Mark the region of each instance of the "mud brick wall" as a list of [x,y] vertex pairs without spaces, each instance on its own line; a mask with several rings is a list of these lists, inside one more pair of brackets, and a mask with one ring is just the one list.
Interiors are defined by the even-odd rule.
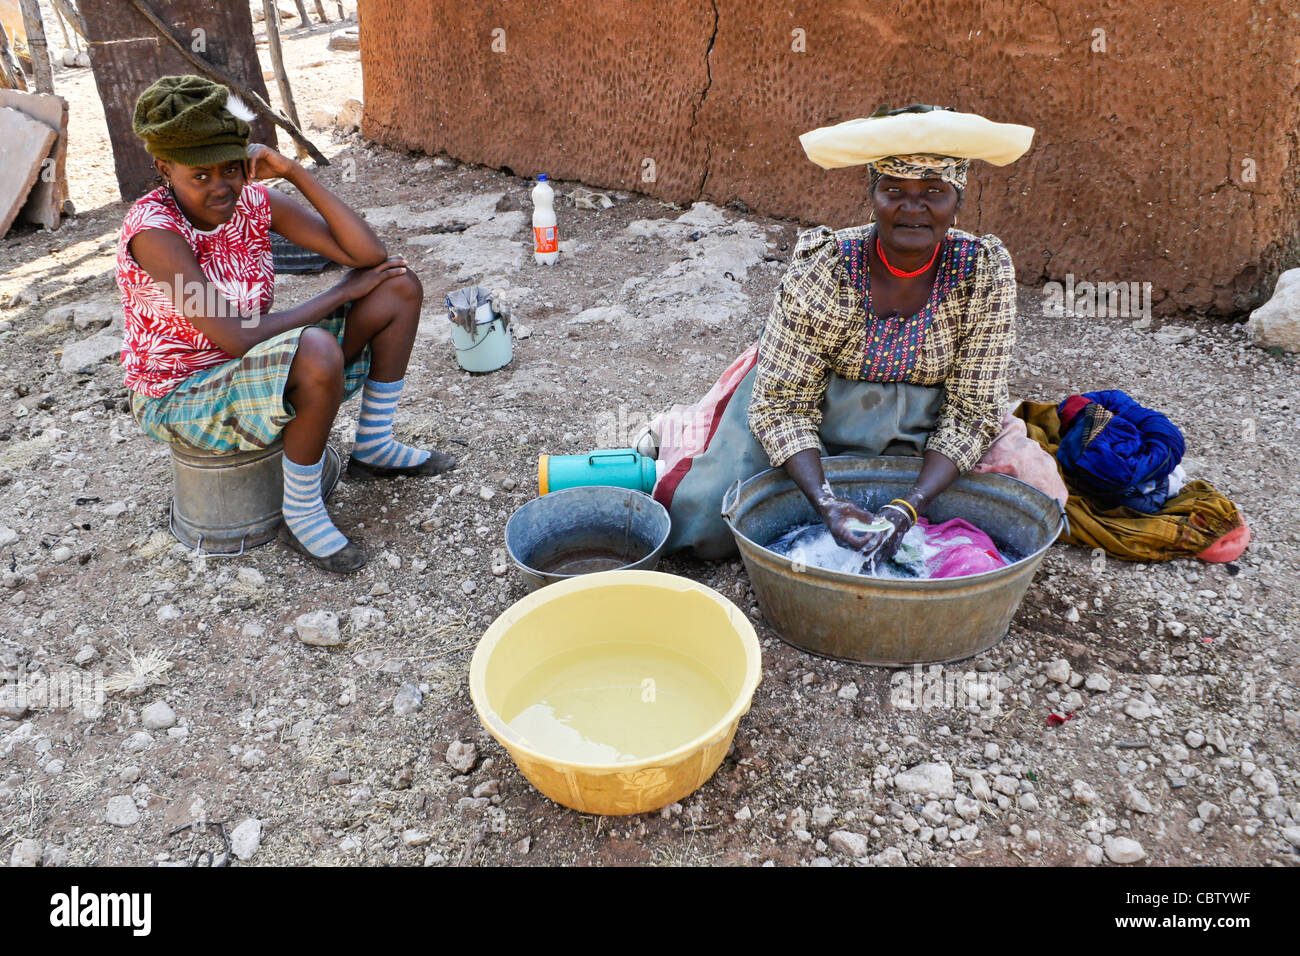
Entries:
[[1279,271],[1300,264],[1300,19],[1292,0],[1103,3],[837,0],[800,4],[758,0],[685,0],[668,4],[608,0],[360,0],[366,135],[378,141],[512,170],[651,194],[674,202],[738,200],[765,214],[839,226],[865,221],[867,190],[863,169],[823,171],[806,160],[795,137],[810,128],[868,114],[880,103],[932,102],[1036,127],[1035,145],[1025,159],[1003,170],[975,163],[960,227],[1000,235],[1011,249],[1022,282],[1077,280],[1151,282],[1158,313],[1181,311],[1238,314],[1266,298]]

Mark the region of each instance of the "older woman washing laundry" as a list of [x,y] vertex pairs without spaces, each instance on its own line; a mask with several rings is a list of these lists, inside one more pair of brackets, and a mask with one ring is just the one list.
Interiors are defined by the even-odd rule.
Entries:
[[[347,472],[355,479],[436,474],[455,465],[445,454],[405,446],[393,437],[392,424],[420,314],[422,286],[403,258],[390,256],[369,226],[299,164],[262,145],[248,145],[250,112],[220,85],[196,76],[162,77],[138,98],[133,127],[153,156],[164,185],[136,201],[125,218],[118,246],[117,275],[127,319],[122,359],[136,422],[155,439],[220,452],[263,448],[284,436],[283,541],[324,569],[346,573],[365,565],[365,553],[334,526],[321,497],[321,481],[327,438],[342,401],[362,391],[359,425]],[[352,269],[335,287],[292,307],[275,311],[270,230]],[[255,180],[280,177],[298,187],[309,208]]]
[[[822,227],[801,234],[759,343],[738,359],[701,404],[675,409],[652,424],[665,468],[654,495],[671,510],[674,526],[670,548],[690,548],[706,559],[731,553],[730,536],[716,516],[722,492],[734,479],[751,477],[770,463],[784,468],[840,543],[875,561],[890,556],[922,513],[960,474],[977,467],[997,441],[1001,460],[985,468],[1015,473],[1064,502],[1066,494],[1053,461],[1024,436],[1024,426],[1008,416],[1007,373],[1015,339],[1016,286],[1011,258],[996,235],[975,236],[954,228],[964,199],[968,166],[976,158],[1004,166],[1027,151],[1034,130],[929,106],[917,106],[813,131],[800,138],[809,157],[824,168],[868,164],[873,222],[838,231]],[[871,514],[834,491],[823,474],[822,451],[867,455],[899,452],[924,455],[920,474],[908,492]]]

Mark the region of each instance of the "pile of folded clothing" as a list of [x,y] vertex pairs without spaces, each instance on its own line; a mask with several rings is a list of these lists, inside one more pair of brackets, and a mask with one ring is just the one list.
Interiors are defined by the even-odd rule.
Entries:
[[1225,562],[1237,559],[1249,543],[1250,531],[1236,505],[1205,481],[1189,480],[1180,465],[1186,448],[1183,435],[1165,414],[1144,407],[1120,389],[1072,395],[1059,404],[1023,402],[1014,413],[1026,423],[1027,434],[1055,458],[1070,495],[1065,506],[1070,529],[1065,541],[1102,550],[1113,556],[1133,561],[1161,561],[1194,556],[1208,561]]

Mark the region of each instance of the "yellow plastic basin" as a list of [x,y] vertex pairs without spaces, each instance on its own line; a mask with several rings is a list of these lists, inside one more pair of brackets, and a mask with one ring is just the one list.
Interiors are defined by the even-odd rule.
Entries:
[[761,655],[754,629],[743,613],[717,591],[687,579],[655,571],[615,570],[562,581],[522,598],[496,618],[476,647],[470,670],[470,693],[482,724],[508,751],[526,778],[551,800],[583,812],[612,815],[650,812],[683,798],[704,784],[721,763],[761,678]]

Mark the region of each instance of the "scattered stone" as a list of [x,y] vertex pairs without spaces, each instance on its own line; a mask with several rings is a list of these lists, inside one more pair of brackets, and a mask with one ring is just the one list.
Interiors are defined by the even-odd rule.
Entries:
[[1286,352],[1300,353],[1300,269],[1291,269],[1280,274],[1271,298],[1251,313],[1247,323],[1247,328],[1253,344],[1261,348],[1278,348]]
[[1047,678],[1058,683],[1064,683],[1068,682],[1070,674],[1070,667],[1069,663],[1066,659],[1062,658],[1056,660],[1049,664],[1045,671]]
[[1212,802],[1207,801],[1203,801],[1197,805],[1197,814],[1200,819],[1207,823],[1211,823],[1221,815],[1221,808]]
[[856,860],[867,856],[869,852],[869,842],[867,838],[857,833],[842,830],[831,833],[829,840],[830,846],[844,855]]
[[263,750],[256,748],[248,748],[240,756],[240,764],[244,769],[253,770],[265,764],[268,755]]
[[139,810],[131,797],[126,795],[120,795],[109,798],[104,814],[104,822],[114,826],[124,827],[131,826],[138,822],[140,818]]
[[1294,846],[1300,847],[1300,826],[1282,828],[1282,835],[1285,840]]
[[1084,685],[1085,689],[1092,692],[1103,693],[1110,691],[1112,685],[1110,680],[1100,673],[1094,673],[1087,676]]
[[56,867],[67,866],[69,861],[68,853],[65,847],[57,845],[47,845],[44,849],[41,861],[41,865],[45,867]]
[[1166,325],[1154,334],[1158,342],[1172,345],[1183,344],[1192,340],[1196,334],[1196,329],[1173,325]]
[[74,553],[72,549],[66,546],[61,546],[54,549],[51,554],[52,560],[56,563],[63,563],[71,559]]
[[859,690],[855,682],[848,682],[838,690],[837,695],[840,699],[852,700],[857,698],[859,694]]
[[364,111],[362,101],[353,98],[347,100],[338,111],[337,122],[338,127],[346,132],[361,127]]
[[1138,841],[1125,837],[1107,837],[1104,841],[1104,850],[1106,857],[1114,863],[1121,864],[1135,863],[1145,858],[1145,851]]
[[238,859],[248,861],[255,855],[260,847],[260,842],[262,831],[262,822],[254,817],[243,821],[235,827],[230,836],[231,850]]
[[812,824],[818,828],[827,826],[835,819],[835,811],[831,806],[825,805],[820,805],[814,808],[812,815]]
[[99,651],[93,646],[88,644],[82,646],[74,657],[74,663],[79,666],[84,667],[91,663],[99,657]]
[[476,746],[471,742],[454,741],[449,745],[445,758],[447,763],[454,769],[463,774],[467,774],[472,771],[477,762],[478,754]]
[[144,731],[137,731],[128,737],[123,744],[123,749],[129,753],[137,753],[150,749],[154,743],[154,739],[152,735]]
[[1250,780],[1255,789],[1268,797],[1275,797],[1279,795],[1279,786],[1275,776],[1271,771],[1265,768],[1260,768],[1251,775]]
[[344,642],[340,632],[338,616],[334,612],[322,610],[299,615],[295,622],[295,627],[298,638],[304,643],[314,646],[338,646]]
[[347,768],[340,768],[329,773],[327,777],[327,784],[330,786],[339,786],[348,784],[351,780],[350,773]]
[[1150,801],[1145,795],[1135,788],[1130,786],[1126,791],[1124,795],[1124,802],[1126,807],[1135,812],[1145,814],[1150,814],[1155,812],[1155,808]]
[[27,839],[17,841],[12,850],[9,865],[13,867],[22,867],[26,868],[40,866],[42,859],[42,847],[38,840]]
[[488,486],[485,485],[480,487],[479,496],[483,501],[491,501],[495,495],[495,490]]
[[143,708],[141,712],[141,723],[144,728],[152,731],[169,729],[177,724],[177,717],[171,706],[165,701],[159,700]]
[[[335,31],[331,34],[327,45],[329,50],[344,51],[358,51],[361,47],[361,42],[359,36],[359,30],[356,26]],[[354,99],[348,102],[356,102]]]
[[1081,780],[1075,780],[1072,785],[1072,797],[1077,802],[1086,805],[1090,805],[1096,802],[1098,798],[1096,791],[1085,781]]
[[954,808],[957,814],[964,819],[969,820],[973,820],[978,818],[980,814],[980,804],[977,800],[967,797],[963,794],[958,794],[954,799]]
[[748,806],[744,806],[734,814],[734,819],[738,822],[748,822],[753,816],[752,812]]
[[1092,865],[1100,865],[1103,861],[1103,851],[1101,846],[1091,845],[1085,849],[1085,858],[1088,863]]
[[932,762],[919,765],[897,775],[894,779],[896,788],[903,791],[924,794],[934,794],[940,797],[950,797],[954,795],[952,768],[946,763]]
[[405,684],[396,694],[392,704],[394,713],[398,716],[409,716],[416,713],[422,709],[422,695],[418,687],[412,684]]
[[382,610],[368,606],[357,606],[350,609],[348,613],[350,630],[354,632],[363,631],[371,627],[380,625],[386,620],[386,613]]
[[251,587],[263,587],[266,582],[265,576],[255,568],[246,566],[238,569],[236,573],[237,580],[244,585]]
[[1124,713],[1134,720],[1146,720],[1152,716],[1152,709],[1146,702],[1139,699],[1132,699],[1127,702],[1124,708]]
[[997,774],[992,785],[993,790],[1009,797],[1013,797],[1018,793],[1019,787],[1019,782],[1016,778],[1003,774]]
[[1078,608],[1074,606],[1070,606],[1064,613],[1064,621],[1071,623],[1076,623],[1080,621],[1081,616]]
[[182,616],[180,610],[174,605],[169,603],[161,606],[154,612],[159,623],[166,623],[178,619]]
[[430,835],[423,831],[416,829],[408,829],[402,832],[402,839],[405,846],[413,848],[426,845],[430,839]]
[[1200,732],[1189,730],[1184,737],[1184,741],[1189,748],[1193,749],[1197,749],[1204,745],[1206,741],[1206,737]]

